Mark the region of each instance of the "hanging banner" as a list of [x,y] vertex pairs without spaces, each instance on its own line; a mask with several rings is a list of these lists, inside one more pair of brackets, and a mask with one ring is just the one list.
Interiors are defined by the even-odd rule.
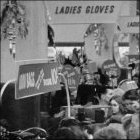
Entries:
[[16,85],[15,99],[19,99],[24,98],[41,94],[57,90],[60,90],[61,88],[58,78],[58,70],[57,63],[38,63],[36,64],[32,64],[20,65],[19,68],[18,76],[17,80]]
[[[79,84],[80,76],[78,72],[74,69],[75,68],[70,65],[64,65],[63,70],[62,68],[61,74],[62,72],[67,80],[68,86],[70,90],[70,91],[74,91],[77,90],[78,84]],[[61,81],[63,81],[62,79]]]
[[132,17],[126,16],[121,16],[123,17],[119,17],[118,21],[119,29],[120,27],[119,33],[139,33],[140,22],[139,17],[139,16]]
[[101,67],[101,66],[105,60],[112,59],[112,44],[114,33],[114,28],[115,24],[113,23],[103,23],[99,25],[97,29],[92,31],[92,35],[91,33],[86,39],[85,44],[85,52],[87,56],[88,59],[94,62],[96,62],[97,66],[97,67]]
[[115,23],[117,19],[120,8],[122,2],[120,1],[91,1],[82,0],[84,1],[59,1],[47,0],[46,3],[47,9],[48,7],[48,12],[51,18],[51,21],[49,21],[53,24],[62,24],[81,23]]

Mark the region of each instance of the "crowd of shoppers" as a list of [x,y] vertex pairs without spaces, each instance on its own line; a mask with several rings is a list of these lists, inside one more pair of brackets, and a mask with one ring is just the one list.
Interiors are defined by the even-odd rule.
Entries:
[[[83,84],[82,87],[80,84],[77,93],[77,97],[75,101],[75,104],[79,104],[85,107],[93,105],[101,105],[105,106],[105,105],[109,106],[106,111],[101,108],[102,109],[98,111],[103,111],[104,113],[100,113],[92,110],[88,111],[85,109],[80,112],[82,114],[76,114],[69,118],[63,115],[58,123],[57,128],[53,132],[50,138],[51,139],[140,139],[139,128],[139,117],[140,103],[139,104],[140,95],[138,84],[136,89],[132,88],[127,91],[125,91],[120,88],[118,88],[112,89],[107,86],[103,86],[102,84],[97,86]],[[78,115],[82,115],[82,119],[80,119]],[[98,121],[95,117],[96,116],[98,116]],[[89,121],[90,122],[86,122],[88,117]],[[94,114],[94,121],[92,119]],[[104,119],[100,119],[103,118],[104,116]]]
[[[95,73],[95,79],[92,81],[96,83],[91,84],[81,83],[78,88],[77,92],[77,96],[75,100],[74,105],[81,105],[83,108],[76,111],[71,109],[71,117],[67,117],[66,114],[67,112],[60,107],[67,105],[66,93],[64,85],[62,83],[62,90],[48,94],[50,103],[47,109],[50,116],[49,119],[48,124],[49,129],[45,129],[48,131],[49,135],[48,139],[140,139],[139,128],[139,119],[140,101],[139,103],[140,95],[139,82],[137,82],[139,77],[135,77],[137,86],[137,88],[133,88],[126,91],[118,87],[114,89],[110,88],[107,84],[109,82],[107,77],[102,75],[100,78],[99,73]],[[99,110],[86,109],[91,106],[96,105],[109,106],[105,109],[101,107]],[[100,82],[102,77],[106,82]],[[3,125],[2,130],[4,127],[2,120],[0,125]]]

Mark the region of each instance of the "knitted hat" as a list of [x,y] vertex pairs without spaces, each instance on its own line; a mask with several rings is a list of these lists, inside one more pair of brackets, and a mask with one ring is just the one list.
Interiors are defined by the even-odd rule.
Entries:
[[117,95],[118,96],[124,96],[122,95],[126,92],[120,88],[117,88],[112,91],[114,97],[115,96]]
[[122,104],[122,96],[116,95],[114,95],[110,100],[111,103],[111,100],[115,100],[117,103]]

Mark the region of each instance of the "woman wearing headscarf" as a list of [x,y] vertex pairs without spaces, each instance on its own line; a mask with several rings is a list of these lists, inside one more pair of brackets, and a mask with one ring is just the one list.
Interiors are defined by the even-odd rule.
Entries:
[[110,99],[109,104],[111,107],[111,114],[108,118],[105,123],[108,125],[111,123],[120,123],[121,125],[121,120],[124,115],[125,115],[125,111],[124,106],[122,100],[122,96],[116,95],[115,95]]

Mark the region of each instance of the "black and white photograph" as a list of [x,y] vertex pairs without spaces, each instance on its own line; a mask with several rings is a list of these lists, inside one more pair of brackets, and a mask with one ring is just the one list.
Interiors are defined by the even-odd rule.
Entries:
[[60,139],[88,139],[92,140],[101,139],[122,139],[127,140],[136,139],[140,139],[140,47],[140,4],[139,0],[0,0],[0,24],[1,28],[0,43],[0,125],[0,140],[51,140]]

